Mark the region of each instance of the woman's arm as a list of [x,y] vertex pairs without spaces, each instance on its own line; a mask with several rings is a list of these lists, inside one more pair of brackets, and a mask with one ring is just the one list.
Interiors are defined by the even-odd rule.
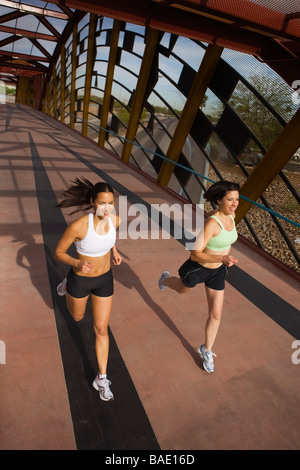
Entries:
[[228,254],[214,255],[197,250],[191,252],[191,260],[194,261],[198,262],[199,264],[208,263],[222,263],[227,266],[230,267],[233,265],[238,263],[238,259],[233,256]]
[[118,265],[120,265],[122,261],[122,257],[121,256],[116,248],[116,247],[115,245],[112,249],[113,259],[113,264]]
[[[120,265],[122,261],[122,258],[117,249],[115,244],[113,248],[112,247],[113,260],[113,264],[118,265]],[[116,230],[117,230],[120,224],[121,220],[119,216],[118,215],[114,215],[112,219]]]
[[218,223],[214,219],[210,219],[205,223],[203,232],[200,235],[195,244],[195,249],[191,251],[191,260],[197,262],[201,264],[206,263],[222,263],[229,267],[238,262],[238,259],[228,254],[211,254],[204,251],[210,239],[214,236],[218,235],[220,228]]
[[67,251],[71,245],[75,240],[79,238],[83,238],[82,233],[82,221],[79,219],[71,224],[65,231],[57,245],[55,252],[55,256],[57,260],[63,263],[73,267],[85,273],[89,272],[93,266],[93,264],[83,260],[80,260],[69,255]]

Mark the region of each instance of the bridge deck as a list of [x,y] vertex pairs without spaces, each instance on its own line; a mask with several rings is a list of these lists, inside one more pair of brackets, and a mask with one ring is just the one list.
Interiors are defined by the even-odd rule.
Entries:
[[67,267],[54,260],[53,251],[65,227],[74,217],[53,207],[74,176],[83,176],[94,182],[104,179],[115,186],[117,206],[121,196],[127,196],[128,207],[137,202],[174,204],[180,200],[109,153],[60,123],[30,108],[14,105],[2,105],[0,121],[1,137],[1,207],[1,296],[0,339],[6,348],[5,363],[0,365],[1,398],[0,405],[0,449],[196,450],[201,449],[300,449],[300,408],[299,404],[300,374],[299,353],[291,347],[295,340],[300,340],[299,297],[299,282],[240,241],[235,244],[232,251],[239,259],[238,267],[231,268],[226,286],[224,312],[220,330],[214,349],[217,355],[215,374],[206,374],[195,351],[202,342],[207,311],[203,286],[196,288],[188,295],[177,295],[171,291],[160,292],[156,283],[162,269],[169,269],[173,275],[189,254],[177,239],[119,239],[118,247],[124,259],[120,267],[114,267],[115,291],[110,327],[111,341],[108,373],[116,399],[110,403],[101,402],[91,383],[97,371],[90,304],[84,320],[76,324],[67,312],[64,298],[56,296],[56,287],[67,271]]

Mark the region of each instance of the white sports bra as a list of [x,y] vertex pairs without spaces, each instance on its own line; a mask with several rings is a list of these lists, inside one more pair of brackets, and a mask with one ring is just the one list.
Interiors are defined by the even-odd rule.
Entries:
[[103,256],[108,253],[115,244],[116,240],[116,230],[110,217],[108,218],[109,228],[108,232],[102,235],[99,234],[95,231],[94,226],[93,213],[88,213],[88,229],[85,237],[81,240],[75,242],[77,252],[83,255],[91,257],[98,257]]

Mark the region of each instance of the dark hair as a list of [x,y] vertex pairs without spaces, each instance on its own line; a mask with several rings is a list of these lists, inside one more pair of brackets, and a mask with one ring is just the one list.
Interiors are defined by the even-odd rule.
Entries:
[[71,181],[72,185],[68,189],[63,192],[64,199],[59,203],[55,206],[60,208],[75,207],[79,207],[75,211],[71,212],[70,216],[71,215],[82,210],[88,210],[92,208],[91,198],[94,203],[98,193],[103,192],[107,192],[114,193],[112,186],[107,183],[103,182],[99,182],[94,185],[90,181],[83,177],[77,178]]
[[218,204],[218,200],[220,200],[225,196],[227,192],[232,191],[236,191],[240,192],[240,185],[237,183],[232,182],[224,180],[215,183],[211,186],[209,188],[205,193],[204,196],[206,200],[212,203],[217,204]]

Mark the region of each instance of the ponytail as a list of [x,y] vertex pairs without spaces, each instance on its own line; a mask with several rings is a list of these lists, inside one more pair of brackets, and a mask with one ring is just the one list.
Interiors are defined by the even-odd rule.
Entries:
[[72,185],[68,189],[63,192],[64,199],[60,203],[56,204],[56,207],[61,208],[74,207],[78,208],[69,214],[71,215],[82,210],[85,211],[91,209],[93,206],[90,199],[94,202],[96,198],[98,193],[103,192],[109,192],[113,193],[113,188],[108,184],[104,182],[100,182],[93,185],[90,181],[83,177],[80,178],[76,177],[75,180],[71,181]]

